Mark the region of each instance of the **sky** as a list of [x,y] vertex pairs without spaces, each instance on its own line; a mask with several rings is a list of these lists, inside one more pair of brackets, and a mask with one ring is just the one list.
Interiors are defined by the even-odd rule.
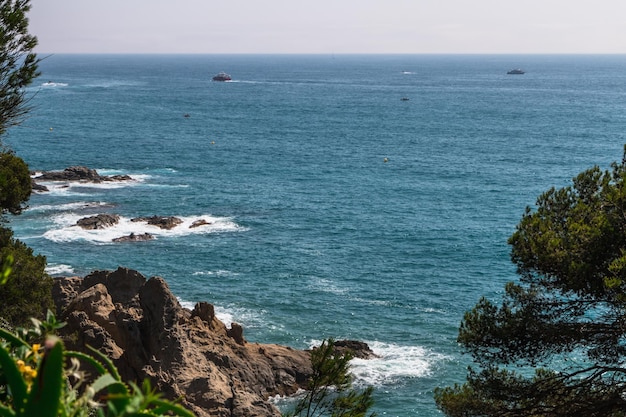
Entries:
[[626,0],[316,0],[114,0],[31,0],[30,32],[39,38],[38,53],[264,53],[339,54],[349,53],[392,54],[544,54],[549,53],[576,54],[626,54]]

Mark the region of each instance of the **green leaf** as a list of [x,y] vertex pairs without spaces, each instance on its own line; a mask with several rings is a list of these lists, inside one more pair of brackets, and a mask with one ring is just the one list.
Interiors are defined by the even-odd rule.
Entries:
[[108,369],[109,372],[114,376],[117,381],[122,381],[122,379],[117,369],[111,360],[105,355],[100,352],[96,349],[90,346],[87,346],[95,355],[107,365]]
[[27,403],[25,413],[26,416],[49,417],[56,417],[59,407],[63,384],[63,346],[60,340],[56,340],[52,348],[45,353],[38,371],[37,377],[33,384]]
[[13,359],[4,348],[0,348],[0,366],[3,370],[13,397],[13,408],[19,413],[23,409],[27,394],[27,387],[22,375]]
[[12,254],[8,254],[5,258],[2,264],[2,266],[0,270],[0,285],[5,285],[8,280],[12,270],[12,266],[14,261]]
[[119,412],[123,412],[126,408],[130,402],[129,392],[127,386],[120,382],[116,382],[113,384],[109,385],[108,389],[109,393],[109,407]]
[[23,346],[27,347],[30,351],[31,347],[26,341],[25,341],[4,329],[0,328],[0,338],[2,338],[6,340],[16,347]]
[[15,417],[15,412],[1,404],[0,405],[0,417]]
[[89,387],[94,393],[96,393],[116,383],[118,383],[113,376],[107,373],[107,374],[102,375],[95,380]]
[[101,363],[92,357],[88,355],[81,352],[73,351],[67,351],[66,356],[75,358],[86,361],[97,370],[100,375],[106,374],[108,372]]
[[159,415],[163,414],[167,411],[173,412],[175,415],[183,417],[194,417],[193,413],[179,405],[170,403],[170,402],[162,400],[153,400],[152,403],[157,406],[154,410],[152,410],[155,414]]

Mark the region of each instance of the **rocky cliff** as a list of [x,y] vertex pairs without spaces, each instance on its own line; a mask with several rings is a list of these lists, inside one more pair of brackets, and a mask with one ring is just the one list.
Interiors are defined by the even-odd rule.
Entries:
[[147,278],[136,271],[120,268],[115,271],[97,271],[85,277],[58,278],[55,282],[54,295],[59,317],[69,324],[63,329],[70,348],[82,349],[89,344],[112,358],[126,380],[141,381],[148,377],[155,387],[171,399],[182,397],[182,403],[200,417],[216,416],[249,417],[281,416],[279,412],[268,400],[270,396],[292,394],[304,386],[311,372],[310,353],[276,345],[251,343],[244,340],[242,327],[234,323],[229,328],[215,317],[213,305],[199,302],[192,311],[182,308],[162,277]]

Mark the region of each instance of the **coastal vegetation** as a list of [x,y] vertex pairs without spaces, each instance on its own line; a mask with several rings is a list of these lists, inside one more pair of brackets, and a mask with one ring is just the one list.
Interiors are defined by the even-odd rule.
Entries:
[[[66,350],[62,341],[53,334],[63,326],[49,310],[45,320],[38,320],[48,308],[52,308],[52,280],[45,272],[45,257],[34,254],[31,248],[13,237],[13,233],[7,226],[6,214],[18,215],[24,209],[31,193],[31,179],[26,163],[0,143],[0,301],[0,319],[4,325],[0,327],[0,416],[5,417],[116,416],[144,415],[149,416],[172,415],[191,417],[192,413],[177,405],[165,400],[145,382],[142,387],[124,383],[110,360],[95,351],[93,356]],[[38,74],[38,59],[32,51],[38,41],[29,34],[26,14],[31,7],[28,0],[2,0],[0,4],[0,138],[9,128],[20,124],[29,110],[25,89]],[[96,370],[96,377],[88,379],[84,370],[86,364]],[[20,327],[36,317],[29,328]]]
[[[466,384],[436,389],[435,398],[440,409],[449,416],[623,416],[626,406],[624,357],[626,353],[624,313],[626,302],[626,150],[624,159],[609,171],[593,168],[578,175],[571,186],[550,190],[540,196],[535,208],[528,208],[510,240],[513,261],[518,267],[520,282],[507,284],[501,305],[484,297],[463,319],[458,340],[478,365],[469,371]],[[68,350],[54,334],[61,324],[50,313],[43,319],[44,312],[52,307],[51,290],[52,280],[45,273],[45,258],[14,238],[5,216],[20,214],[26,207],[31,191],[29,171],[25,162],[0,143],[0,314],[7,324],[0,333],[0,416],[33,415],[90,415],[95,410],[101,415],[157,415],[168,412],[187,415],[187,411],[162,399],[147,383],[140,386],[123,382],[109,359],[96,353],[89,355]],[[26,14],[31,6],[25,0],[0,0],[0,136],[23,121],[29,110],[26,88],[38,74],[38,60],[33,51],[37,40],[28,34]],[[291,415],[367,416],[372,403],[372,390],[353,391],[348,373],[349,356],[336,356],[329,349],[330,343],[324,343],[311,357],[314,370],[307,393]],[[95,380],[86,381],[76,360],[82,361],[97,370]],[[37,317],[32,328],[24,329],[29,317]],[[103,389],[108,394],[96,397]]]
[[2,281],[6,281],[0,288],[0,317],[11,325],[22,325],[28,322],[29,317],[41,318],[46,310],[52,307],[51,288],[52,282],[45,272],[45,257],[36,254],[23,243],[15,239],[12,232],[7,226],[7,214],[18,215],[25,207],[31,193],[31,182],[29,170],[26,163],[3,145],[1,139],[9,127],[20,125],[29,110],[29,98],[24,90],[38,74],[38,59],[33,50],[37,43],[36,38],[28,33],[28,21],[26,14],[30,8],[29,2],[24,0],[10,1],[0,1],[0,247],[0,264],[5,272]]
[[26,0],[2,0],[0,4],[0,57],[0,135],[4,134],[9,127],[19,125],[29,111],[28,98],[24,89],[39,75],[37,55],[33,51],[37,43],[36,37],[28,33],[28,20],[26,15],[30,8],[30,2]]
[[460,327],[458,341],[472,357],[478,368],[470,368],[465,384],[436,389],[435,397],[438,407],[446,414],[453,417],[490,416],[510,417],[533,416],[624,416],[626,407],[626,370],[624,366],[626,327],[624,319],[626,311],[626,146],[623,159],[604,172],[597,166],[581,173],[573,179],[573,184],[559,189],[553,188],[539,196],[535,208],[527,208],[509,242],[512,247],[511,255],[521,281],[508,283],[500,305],[483,297],[473,309],[465,314]]
[[[0,417],[66,417],[95,416],[106,417],[147,416],[173,416],[190,417],[195,415],[183,406],[163,398],[163,394],[152,387],[147,377],[140,383],[141,378],[123,379],[112,358],[88,346],[86,351],[75,351],[66,347],[77,341],[71,338],[61,339],[59,330],[67,324],[58,321],[53,313],[52,280],[45,272],[46,259],[15,238],[8,224],[8,215],[19,215],[26,207],[33,188],[27,164],[0,142]],[[0,0],[0,138],[6,134],[8,128],[19,125],[30,111],[26,88],[39,74],[37,56],[32,52],[38,40],[28,33],[27,12],[31,9],[29,0]],[[327,415],[349,417],[364,417],[373,403],[371,387],[359,393],[351,388],[352,381],[349,371],[350,354],[335,353],[333,343],[325,343],[311,354],[315,373],[309,382],[310,390],[294,415]],[[231,382],[229,389],[232,396],[225,403],[234,402],[235,392]],[[217,362],[224,361],[227,365],[231,359],[219,356]],[[211,331],[212,321],[203,325]],[[229,331],[221,324],[229,338],[233,338]],[[130,315],[125,315],[127,327]],[[308,363],[308,353],[302,353]]]
[[308,391],[298,402],[293,411],[285,415],[285,417],[312,417],[321,416],[344,417],[373,417],[377,414],[368,414],[368,410],[373,406],[373,387],[369,387],[362,391],[352,388],[353,378],[349,370],[349,362],[352,358],[350,353],[337,352],[333,338],[325,341],[311,352],[311,358],[313,373],[308,383]]
[[[110,359],[94,349],[91,355],[65,349],[63,342],[53,334],[65,324],[57,321],[54,315],[50,311],[44,321],[34,320],[30,328],[18,328],[14,333],[0,328],[0,417],[78,417],[97,416],[101,417],[164,416],[194,417],[192,413],[180,406],[162,398],[161,394],[152,389],[147,379],[141,387],[131,383],[125,383]],[[93,369],[94,378],[85,369]]]

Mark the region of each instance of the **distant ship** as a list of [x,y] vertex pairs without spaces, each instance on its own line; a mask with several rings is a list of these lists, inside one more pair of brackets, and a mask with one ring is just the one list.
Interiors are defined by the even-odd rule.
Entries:
[[508,70],[507,74],[512,75],[517,75],[526,74],[524,73],[526,72],[521,69],[513,69],[509,71]]
[[224,72],[221,72],[216,75],[212,77],[213,81],[229,81],[232,79],[230,75]]

